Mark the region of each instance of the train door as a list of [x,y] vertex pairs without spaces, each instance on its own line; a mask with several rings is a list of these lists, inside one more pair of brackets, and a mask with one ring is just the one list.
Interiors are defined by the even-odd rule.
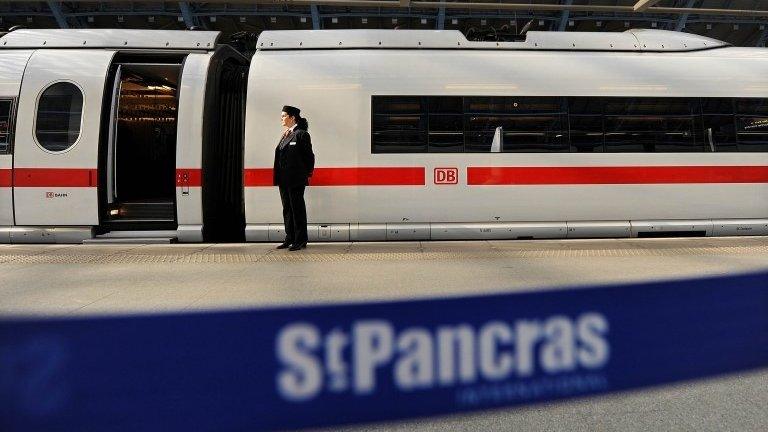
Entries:
[[248,60],[228,46],[219,46],[214,53],[199,53],[189,54],[184,63],[181,82],[178,138],[179,146],[176,157],[176,191],[178,224],[177,237],[180,242],[203,241],[242,241],[244,230],[243,195],[243,139]]
[[97,171],[100,122],[106,77],[114,52],[103,50],[37,50],[32,55],[26,67],[19,97],[14,157],[14,208],[16,225],[56,226],[93,226],[99,223],[98,210]]
[[15,97],[0,97],[0,243],[6,243],[10,242],[10,236],[8,230],[1,228],[13,225],[12,175],[12,136],[14,116],[13,114],[15,102]]
[[106,230],[176,230],[176,179],[175,166],[179,78],[181,70],[181,58],[163,59],[117,58],[112,67],[113,79],[110,91],[111,99],[105,156],[102,216],[102,227]]

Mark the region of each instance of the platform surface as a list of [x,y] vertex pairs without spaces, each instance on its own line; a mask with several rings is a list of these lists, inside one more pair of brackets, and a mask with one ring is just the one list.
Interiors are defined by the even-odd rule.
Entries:
[[[0,315],[71,316],[225,309],[278,305],[441,297],[486,293],[536,291],[559,287],[642,281],[727,274],[768,269],[768,238],[762,237],[719,238],[439,242],[341,243],[310,244],[308,249],[296,252],[274,250],[275,244],[182,244],[0,245]],[[348,431],[489,431],[696,430],[768,431],[768,369],[734,376],[601,397],[584,398],[559,403],[403,422],[350,427]]]

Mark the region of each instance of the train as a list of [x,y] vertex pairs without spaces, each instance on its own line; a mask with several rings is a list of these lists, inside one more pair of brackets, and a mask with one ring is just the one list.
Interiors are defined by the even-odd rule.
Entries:
[[461,32],[438,30],[309,30],[261,32],[250,58],[221,42],[219,32],[109,29],[19,29],[0,36],[0,243],[74,243],[166,237],[181,242],[279,242],[284,238],[279,194],[272,184],[273,151],[281,134],[280,113],[282,105],[298,106],[308,121],[317,163],[306,194],[310,241],[450,240],[768,235],[768,49],[737,47],[704,36],[659,30],[629,30],[621,33],[531,32],[511,42],[468,41]]

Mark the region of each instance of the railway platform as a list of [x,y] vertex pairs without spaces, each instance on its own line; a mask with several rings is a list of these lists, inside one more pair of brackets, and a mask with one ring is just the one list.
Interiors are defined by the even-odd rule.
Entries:
[[[768,237],[723,237],[707,238],[516,241],[347,243],[316,243],[297,253],[273,249],[276,244],[170,244],[0,245],[0,316],[85,316],[247,308],[274,305],[290,305],[459,296],[469,294],[534,291],[567,287],[729,274],[768,269]],[[754,372],[600,397],[581,398],[565,402],[403,422],[349,427],[349,431],[417,430],[421,431],[508,430],[764,430],[768,422],[768,369]]]

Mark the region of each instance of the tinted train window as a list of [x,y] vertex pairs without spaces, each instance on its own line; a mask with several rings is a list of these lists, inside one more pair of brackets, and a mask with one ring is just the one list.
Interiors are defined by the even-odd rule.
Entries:
[[429,152],[464,152],[464,127],[462,97],[428,97],[428,140]]
[[394,152],[544,152],[697,152],[768,151],[768,99],[621,97],[566,97],[452,96],[373,96],[373,153]]
[[427,122],[425,97],[374,97],[373,102],[372,137],[372,144],[375,153],[402,153],[425,152],[427,148],[427,132],[426,128]]
[[61,82],[49,86],[42,94],[38,103],[35,133],[38,143],[47,150],[57,152],[67,150],[76,142],[80,134],[83,103],[83,95],[79,88],[73,84],[65,82]]
[[753,151],[764,152],[768,151],[768,116],[739,116],[736,123],[737,129],[737,145],[738,151]]
[[679,98],[605,98],[604,115],[605,146],[608,152],[697,152],[704,151],[704,142],[702,134],[696,126],[699,121],[699,101],[695,99]]
[[494,140],[498,139],[501,152],[553,152],[568,151],[567,120],[564,98],[552,97],[466,97],[465,102],[466,151],[491,151]]
[[567,114],[564,97],[499,97],[477,96],[470,97],[450,96],[374,96],[372,102],[372,149],[374,153],[387,153],[434,152],[439,153],[504,151],[509,152],[535,152],[568,151]]
[[734,115],[703,115],[703,129],[707,145],[710,146],[710,151],[737,151],[736,134]]
[[570,137],[571,151],[576,152],[604,152],[604,134],[603,117],[596,115],[570,115],[569,119]]
[[11,152],[12,134],[12,127],[13,101],[6,99],[4,100],[0,100],[0,154],[8,154]]

